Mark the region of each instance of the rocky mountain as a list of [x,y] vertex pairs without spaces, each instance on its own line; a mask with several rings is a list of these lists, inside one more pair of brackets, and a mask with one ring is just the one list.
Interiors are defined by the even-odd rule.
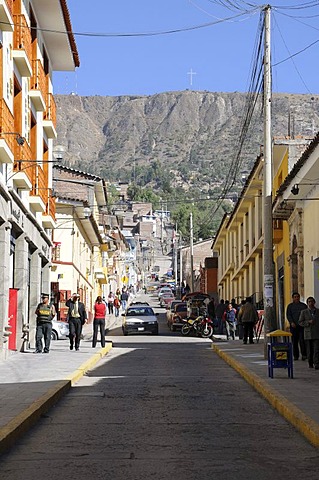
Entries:
[[[159,187],[158,178],[165,178],[171,189],[182,188],[186,191],[193,187],[202,192],[209,192],[212,187],[218,188],[223,182],[238,151],[238,145],[243,123],[245,119],[248,96],[243,93],[218,93],[203,91],[181,91],[163,93],[150,96],[84,97],[73,95],[59,95],[55,97],[57,105],[57,143],[66,147],[65,163],[69,166],[100,175],[111,180],[134,180],[141,185],[151,185],[155,190]],[[319,96],[287,94],[274,94],[272,103],[273,109],[273,135],[278,136],[311,136],[319,130]],[[240,158],[238,174],[251,167],[260,151],[263,129],[262,108],[260,100],[247,135]]]

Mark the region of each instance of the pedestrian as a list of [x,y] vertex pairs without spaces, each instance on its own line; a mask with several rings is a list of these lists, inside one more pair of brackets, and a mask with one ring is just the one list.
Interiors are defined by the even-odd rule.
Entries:
[[118,297],[119,296],[115,296],[114,301],[114,309],[115,317],[119,317],[119,314],[121,303]]
[[242,323],[244,332],[243,333],[243,343],[246,345],[249,337],[249,343],[252,344],[254,343],[253,339],[254,333],[254,326],[258,320],[258,313],[252,302],[252,297],[246,297],[245,303],[240,309],[238,315],[238,320]]
[[108,309],[108,311],[109,315],[113,314],[114,297],[114,294],[111,292],[110,292],[107,299]]
[[299,320],[301,311],[306,309],[307,305],[303,302],[300,301],[300,294],[297,292],[293,292],[292,297],[292,302],[287,306],[286,313],[287,320],[289,321],[290,327],[290,332],[292,335],[293,350],[293,354],[294,360],[298,360],[300,353],[302,360],[307,360],[307,354],[306,347],[304,339],[304,331],[303,327],[299,324]]
[[215,309],[216,318],[217,322],[218,330],[218,334],[222,335],[223,333],[223,326],[224,328],[223,321],[223,316],[226,308],[224,299],[221,299],[219,303],[217,305]]
[[97,296],[94,306],[94,311],[93,332],[92,347],[95,348],[97,342],[98,330],[100,330],[101,342],[101,346],[105,348],[105,325],[106,307],[105,303],[103,301],[101,296]]
[[[49,294],[42,293],[41,298],[42,301],[38,304],[35,313],[37,317],[36,320],[36,349],[34,353],[49,353],[51,340],[52,326],[52,320],[56,314],[55,308],[53,304],[51,306],[49,303]],[[44,340],[44,350],[43,347],[43,338]]]
[[315,306],[316,300],[312,297],[308,297],[306,303],[307,301],[307,308],[302,310],[300,314],[299,325],[303,327],[304,339],[306,345],[306,349],[309,368],[314,368],[319,371],[319,310]]
[[120,299],[123,311],[124,310],[126,310],[126,308],[129,296],[125,288],[123,288],[123,291],[122,291]]
[[85,307],[83,303],[79,301],[80,295],[76,293],[73,293],[72,298],[69,302],[69,308],[67,318],[69,324],[69,328],[70,350],[73,350],[74,346],[77,352],[79,349],[82,330],[83,325],[87,322],[87,315]]
[[121,292],[120,288],[118,286],[115,293],[115,295],[119,298],[120,298]]
[[243,338],[243,325],[241,319],[239,319],[239,312],[242,307],[246,302],[246,300],[244,299],[242,299],[240,305],[238,306],[237,313],[237,322],[238,336],[241,341]]
[[212,321],[213,329],[214,331],[216,328],[216,324],[215,305],[215,301],[213,297],[212,296],[207,305],[207,312],[208,318]]
[[225,324],[227,340],[231,338],[235,341],[236,320],[236,311],[233,307],[231,303],[228,303],[227,307],[223,315],[223,320]]

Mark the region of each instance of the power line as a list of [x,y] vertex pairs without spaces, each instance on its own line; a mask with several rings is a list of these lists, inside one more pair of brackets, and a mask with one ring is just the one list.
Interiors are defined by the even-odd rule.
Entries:
[[48,33],[52,33],[64,35],[68,35],[72,34],[76,37],[96,37],[94,38],[103,37],[109,38],[120,37],[145,37],[166,35],[196,30],[209,27],[235,19],[243,16],[249,14],[253,14],[260,10],[259,6],[251,10],[243,12],[233,16],[220,19],[217,19],[216,21],[192,26],[188,27],[179,28],[168,30],[149,32],[124,33],[88,32],[75,32],[47,29],[36,27],[25,27],[18,24],[0,21],[0,24],[14,26],[19,26],[19,28],[23,28],[32,29],[39,31]]
[[298,75],[304,86],[309,93],[312,94],[312,93],[305,82],[299,70],[298,69],[296,64],[289,50],[284,38],[282,34],[275,16],[274,17],[274,23],[275,23],[282,40],[284,45],[286,48],[291,60]]

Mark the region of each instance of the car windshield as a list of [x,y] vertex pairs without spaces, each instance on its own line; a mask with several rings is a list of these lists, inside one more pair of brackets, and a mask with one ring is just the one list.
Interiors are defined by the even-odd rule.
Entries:
[[177,305],[175,311],[178,312],[186,312],[187,310],[187,306],[186,304],[184,305]]
[[140,307],[142,308],[132,308],[127,310],[126,315],[127,316],[149,316],[154,315],[154,311],[150,308],[144,307]]

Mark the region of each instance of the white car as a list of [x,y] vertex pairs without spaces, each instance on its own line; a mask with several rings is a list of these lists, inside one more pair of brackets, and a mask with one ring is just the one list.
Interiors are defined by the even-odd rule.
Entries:
[[162,295],[165,294],[171,294],[172,292],[171,288],[169,287],[163,287],[159,290],[158,295],[158,299],[160,300]]
[[122,329],[124,337],[130,333],[150,333],[154,335],[158,335],[158,321],[157,319],[158,313],[154,313],[154,310],[150,306],[143,304],[136,304],[129,306],[124,314],[122,314],[123,318]]
[[69,334],[69,324],[66,322],[54,320],[52,320],[52,325],[51,340],[57,340],[64,339],[68,338]]

